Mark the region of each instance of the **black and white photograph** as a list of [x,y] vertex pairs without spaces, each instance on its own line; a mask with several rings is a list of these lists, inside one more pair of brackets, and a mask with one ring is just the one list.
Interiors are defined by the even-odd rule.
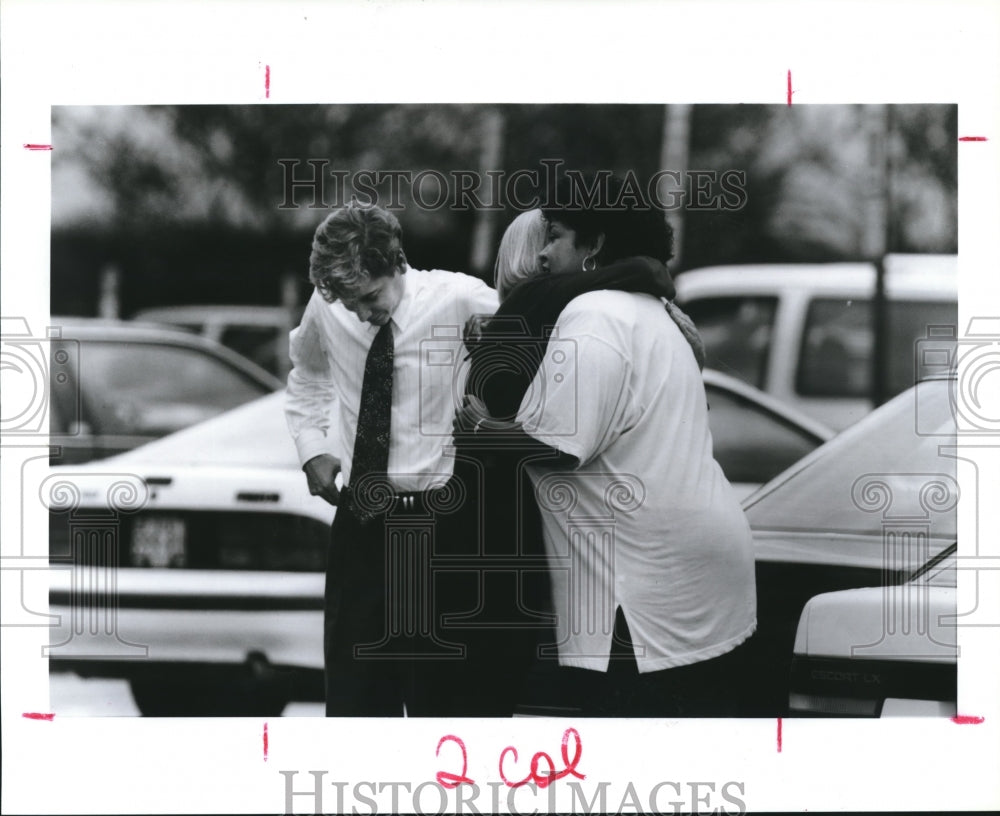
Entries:
[[[737,99],[675,71],[662,83],[619,60],[576,69],[551,63],[503,93],[399,91],[388,49],[346,47],[344,81],[377,67],[383,78],[317,94],[316,78],[291,91],[278,57],[240,58],[255,90],[200,94],[198,77],[177,59],[183,93],[94,91],[53,81],[40,104],[23,91],[14,103],[38,132],[4,130],[5,150],[19,152],[4,185],[3,441],[5,741],[28,739],[25,758],[5,759],[5,780],[62,732],[61,758],[94,740],[124,764],[122,791],[102,790],[100,766],[83,760],[70,777],[87,791],[75,806],[64,793],[18,789],[8,812],[550,812],[709,812],[926,807],[917,760],[934,767],[940,743],[949,773],[972,775],[996,759],[996,523],[993,519],[1000,315],[983,217],[997,212],[995,104],[888,84],[885,93],[810,93],[793,65],[769,65],[770,94]],[[399,29],[405,4],[345,4],[346,17]],[[182,785],[154,802],[124,792],[163,774],[217,790],[201,797]],[[996,781],[954,795],[955,809],[996,806]],[[10,207],[24,178],[44,179],[29,216]],[[853,792],[810,782],[824,771],[859,775]],[[332,8],[303,5],[310,32],[338,19]],[[608,74],[647,89],[608,95]],[[569,30],[596,32],[586,13]]]
[[[67,372],[51,404],[50,559],[73,565],[51,589],[53,682],[98,679],[87,713],[103,713],[109,678],[142,716],[275,716],[318,701],[340,716],[509,716],[521,712],[594,717],[955,714],[955,642],[928,625],[955,608],[956,462],[938,452],[953,436],[947,375],[957,342],[957,108],[953,105],[470,105],[218,106],[54,107],[53,214],[51,310]],[[365,518],[357,496],[370,347],[387,322],[397,337],[381,395],[388,446],[378,470],[387,503]],[[558,319],[570,304],[596,308],[579,326]],[[930,636],[927,654],[886,665]],[[363,628],[331,644],[343,620]],[[376,564],[351,564],[357,551],[377,553]],[[906,524],[888,525],[900,510],[917,512]],[[93,516],[111,512],[103,532]],[[475,339],[465,323],[481,317]]]

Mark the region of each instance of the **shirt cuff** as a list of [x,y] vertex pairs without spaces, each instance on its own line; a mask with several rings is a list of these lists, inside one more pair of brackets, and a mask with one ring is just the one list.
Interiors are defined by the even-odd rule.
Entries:
[[311,459],[322,454],[336,455],[333,450],[330,441],[320,429],[303,429],[295,439],[300,462],[303,466]]

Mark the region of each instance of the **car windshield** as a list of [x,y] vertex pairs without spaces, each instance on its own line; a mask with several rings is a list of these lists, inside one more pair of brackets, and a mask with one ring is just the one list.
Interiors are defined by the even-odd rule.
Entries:
[[706,386],[714,456],[730,482],[764,483],[774,477],[817,447],[821,439],[735,392],[709,384]]
[[829,532],[880,536],[889,532],[896,521],[907,521],[910,536],[922,530],[932,538],[956,538],[956,505],[958,494],[955,451],[955,423],[950,400],[951,382],[944,379],[925,382],[899,396],[798,463],[754,495],[744,508],[753,530]]

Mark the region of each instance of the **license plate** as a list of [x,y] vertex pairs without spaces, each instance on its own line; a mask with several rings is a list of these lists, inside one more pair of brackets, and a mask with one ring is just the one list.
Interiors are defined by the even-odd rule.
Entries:
[[132,534],[131,563],[138,567],[168,568],[186,566],[186,527],[183,519],[172,516],[142,516],[135,520]]

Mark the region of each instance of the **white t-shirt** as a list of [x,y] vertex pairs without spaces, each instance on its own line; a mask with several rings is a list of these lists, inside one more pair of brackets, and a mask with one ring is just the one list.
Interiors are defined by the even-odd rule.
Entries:
[[580,459],[579,469],[569,472],[537,467],[530,470],[542,512],[545,544],[551,568],[560,664],[607,671],[615,612],[621,605],[628,623],[640,673],[699,662],[726,653],[748,637],[756,627],[756,602],[752,538],[741,508],[713,455],[704,386],[693,353],[659,299],[645,295],[603,290],[577,297],[562,311],[541,366],[519,410],[518,419],[532,437]]

